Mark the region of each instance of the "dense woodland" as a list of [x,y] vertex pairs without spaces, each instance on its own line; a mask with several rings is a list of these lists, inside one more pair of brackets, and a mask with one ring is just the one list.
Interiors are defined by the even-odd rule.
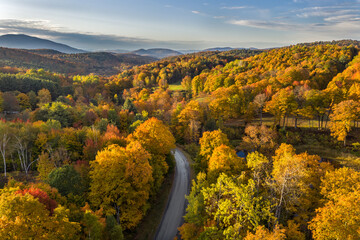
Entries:
[[[236,50],[225,52],[206,52],[172,57],[122,71],[116,75],[90,75],[64,74],[62,69],[50,71],[13,64],[0,68],[0,110],[2,118],[0,124],[0,239],[131,239],[148,214],[166,179],[170,179],[174,161],[170,151],[177,145],[184,149],[191,157],[194,178],[188,200],[184,224],[179,229],[182,240],[202,239],[359,239],[360,167],[360,58],[358,41],[341,41],[335,42],[304,44],[269,50]],[[81,57],[81,61],[87,63],[89,57]]]

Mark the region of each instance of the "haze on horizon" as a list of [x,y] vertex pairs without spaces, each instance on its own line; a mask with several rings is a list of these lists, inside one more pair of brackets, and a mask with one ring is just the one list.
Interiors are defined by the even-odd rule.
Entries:
[[191,49],[202,49],[212,47],[255,47],[259,48],[276,47],[303,42],[349,39],[360,40],[360,0],[350,0],[346,1],[334,0],[292,0],[288,1],[282,0],[271,1],[265,0],[248,1],[208,0],[193,1],[189,0],[176,1],[172,0],[159,0],[155,1],[137,0],[128,1],[120,0],[75,0],[0,0],[0,34],[26,34],[48,39],[86,50],[124,49],[131,50],[142,48],[166,47],[178,50]]

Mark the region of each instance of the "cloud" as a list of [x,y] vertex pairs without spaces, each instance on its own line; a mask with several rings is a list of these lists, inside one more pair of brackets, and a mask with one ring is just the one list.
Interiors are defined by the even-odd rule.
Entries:
[[294,27],[298,27],[296,25],[283,22],[274,21],[270,21],[252,20],[233,20],[227,22],[234,25],[249,27],[264,29],[281,30],[286,30],[293,29]]
[[249,8],[248,6],[229,6],[231,7],[224,6],[226,7],[221,7],[221,9],[234,10],[242,9]]
[[360,9],[352,5],[334,5],[336,6],[331,6],[313,7],[305,8],[297,10],[292,11],[292,13],[295,13],[297,17],[303,18],[320,17],[327,17],[341,15],[347,14],[360,13]]
[[345,15],[341,15],[335,16],[324,18],[324,21],[329,22],[342,22],[355,21],[359,21],[360,17],[359,15],[352,14],[349,14]]
[[179,49],[186,49],[190,48],[194,49],[201,48],[204,43],[199,41],[160,41],[151,39],[128,37],[115,35],[111,35],[91,33],[86,33],[69,31],[60,27],[52,26],[48,21],[40,20],[20,20],[8,19],[6,20],[0,20],[0,34],[7,34],[11,33],[16,34],[25,34],[51,40],[70,45],[73,47],[80,48],[86,50],[124,49],[133,50],[141,48],[146,48],[163,47]]
[[341,15],[334,17],[325,18],[325,20],[320,22],[304,23],[295,22],[297,23],[288,22],[272,21],[248,20],[236,20],[228,21],[229,24],[254,28],[281,31],[289,35],[293,35],[293,38],[298,40],[298,42],[305,41],[331,40],[338,39],[350,39],[348,38],[356,39],[360,39],[360,18],[356,15]]
[[200,12],[195,10],[191,11],[193,14],[200,14]]

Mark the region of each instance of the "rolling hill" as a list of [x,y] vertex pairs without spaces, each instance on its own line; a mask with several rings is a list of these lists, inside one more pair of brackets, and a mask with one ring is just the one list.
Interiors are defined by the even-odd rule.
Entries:
[[114,75],[125,69],[130,68],[134,66],[146,64],[158,60],[151,57],[135,55],[136,54],[115,54],[103,52],[69,54],[62,53],[55,50],[42,49],[38,50],[29,50],[5,48],[0,47],[0,67],[6,66],[23,68],[27,69],[32,68],[38,69],[41,68],[55,72],[70,74],[87,74],[92,73],[102,75]]
[[156,58],[160,59],[168,57],[182,55],[183,53],[173,50],[169,49],[157,48],[152,48],[154,49],[150,49],[144,50],[146,49],[141,49],[131,52],[134,54],[136,54],[142,56],[147,56]]
[[3,47],[9,48],[26,49],[50,49],[58,51],[64,53],[85,53],[86,51],[74,48],[67,45],[55,42],[48,40],[21,34],[8,34],[0,36],[0,46]]

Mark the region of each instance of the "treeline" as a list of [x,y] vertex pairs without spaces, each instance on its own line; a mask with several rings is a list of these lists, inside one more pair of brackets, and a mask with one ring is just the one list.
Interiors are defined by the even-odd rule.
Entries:
[[133,86],[142,88],[147,87],[156,87],[167,88],[169,84],[181,82],[184,77],[192,78],[200,74],[201,72],[210,70],[217,66],[223,66],[227,63],[236,59],[240,59],[255,55],[261,52],[260,50],[234,50],[229,52],[206,52],[190,54],[167,58],[167,59],[153,63],[131,69],[120,74],[119,77],[127,80],[133,83]]

